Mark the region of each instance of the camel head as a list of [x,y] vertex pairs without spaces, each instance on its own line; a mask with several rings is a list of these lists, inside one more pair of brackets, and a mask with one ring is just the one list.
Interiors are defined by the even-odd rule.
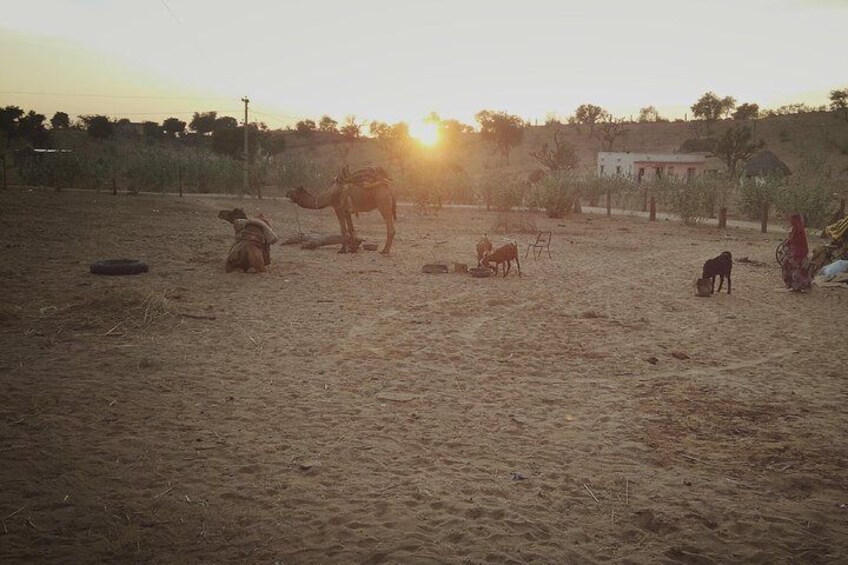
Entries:
[[235,208],[231,210],[223,210],[219,211],[218,215],[219,219],[221,219],[229,223],[234,224],[234,221],[238,219],[247,219],[247,215],[242,208]]

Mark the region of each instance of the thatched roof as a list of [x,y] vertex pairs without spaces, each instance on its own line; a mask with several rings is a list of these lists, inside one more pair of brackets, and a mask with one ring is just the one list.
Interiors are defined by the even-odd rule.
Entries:
[[743,169],[747,177],[753,177],[773,175],[787,176],[792,174],[791,170],[770,150],[764,149],[751,157],[745,164]]

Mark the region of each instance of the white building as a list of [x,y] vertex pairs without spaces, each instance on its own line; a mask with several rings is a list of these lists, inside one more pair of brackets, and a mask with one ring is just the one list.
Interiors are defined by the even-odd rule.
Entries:
[[661,177],[665,175],[675,176],[681,178],[691,179],[705,170],[706,162],[706,156],[701,154],[655,154],[623,152],[599,152],[597,162],[597,173],[599,177],[610,176],[620,176],[633,179],[637,182]]

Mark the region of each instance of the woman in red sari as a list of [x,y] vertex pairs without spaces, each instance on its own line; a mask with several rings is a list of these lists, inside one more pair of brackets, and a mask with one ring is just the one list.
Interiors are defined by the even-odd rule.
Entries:
[[794,213],[790,217],[791,230],[787,242],[790,251],[782,264],[782,274],[785,286],[793,291],[805,291],[810,289],[812,277],[809,272],[807,258],[809,250],[804,222],[800,214]]

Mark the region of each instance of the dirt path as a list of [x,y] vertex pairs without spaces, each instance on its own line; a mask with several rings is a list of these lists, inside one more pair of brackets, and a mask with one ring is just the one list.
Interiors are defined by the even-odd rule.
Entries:
[[[438,260],[474,263],[474,242],[494,224],[494,216],[479,210],[455,209],[424,217],[402,207],[392,257],[275,246],[271,271],[263,276],[222,273],[232,228],[216,218],[222,200],[15,192],[0,194],[0,344],[0,481],[0,562],[498,563],[836,563],[848,560],[848,414],[846,410],[844,321],[848,291],[826,287],[802,296],[783,291],[772,251],[783,235],[591,216],[563,220],[534,219],[540,229],[553,229],[552,259],[522,259],[523,277],[476,279],[458,274],[422,275],[421,264]],[[704,260],[726,249],[735,255],[733,294],[696,299],[691,285]],[[137,277],[95,277],[86,266],[96,259],[126,256],[148,260],[151,272]],[[261,204],[283,237],[295,224],[292,204],[272,199]],[[299,211],[302,230],[332,231],[337,227],[330,211]],[[363,214],[357,222],[360,233],[380,244],[385,231],[378,214]],[[523,248],[532,236],[511,233]],[[738,262],[746,255],[762,266]]]

